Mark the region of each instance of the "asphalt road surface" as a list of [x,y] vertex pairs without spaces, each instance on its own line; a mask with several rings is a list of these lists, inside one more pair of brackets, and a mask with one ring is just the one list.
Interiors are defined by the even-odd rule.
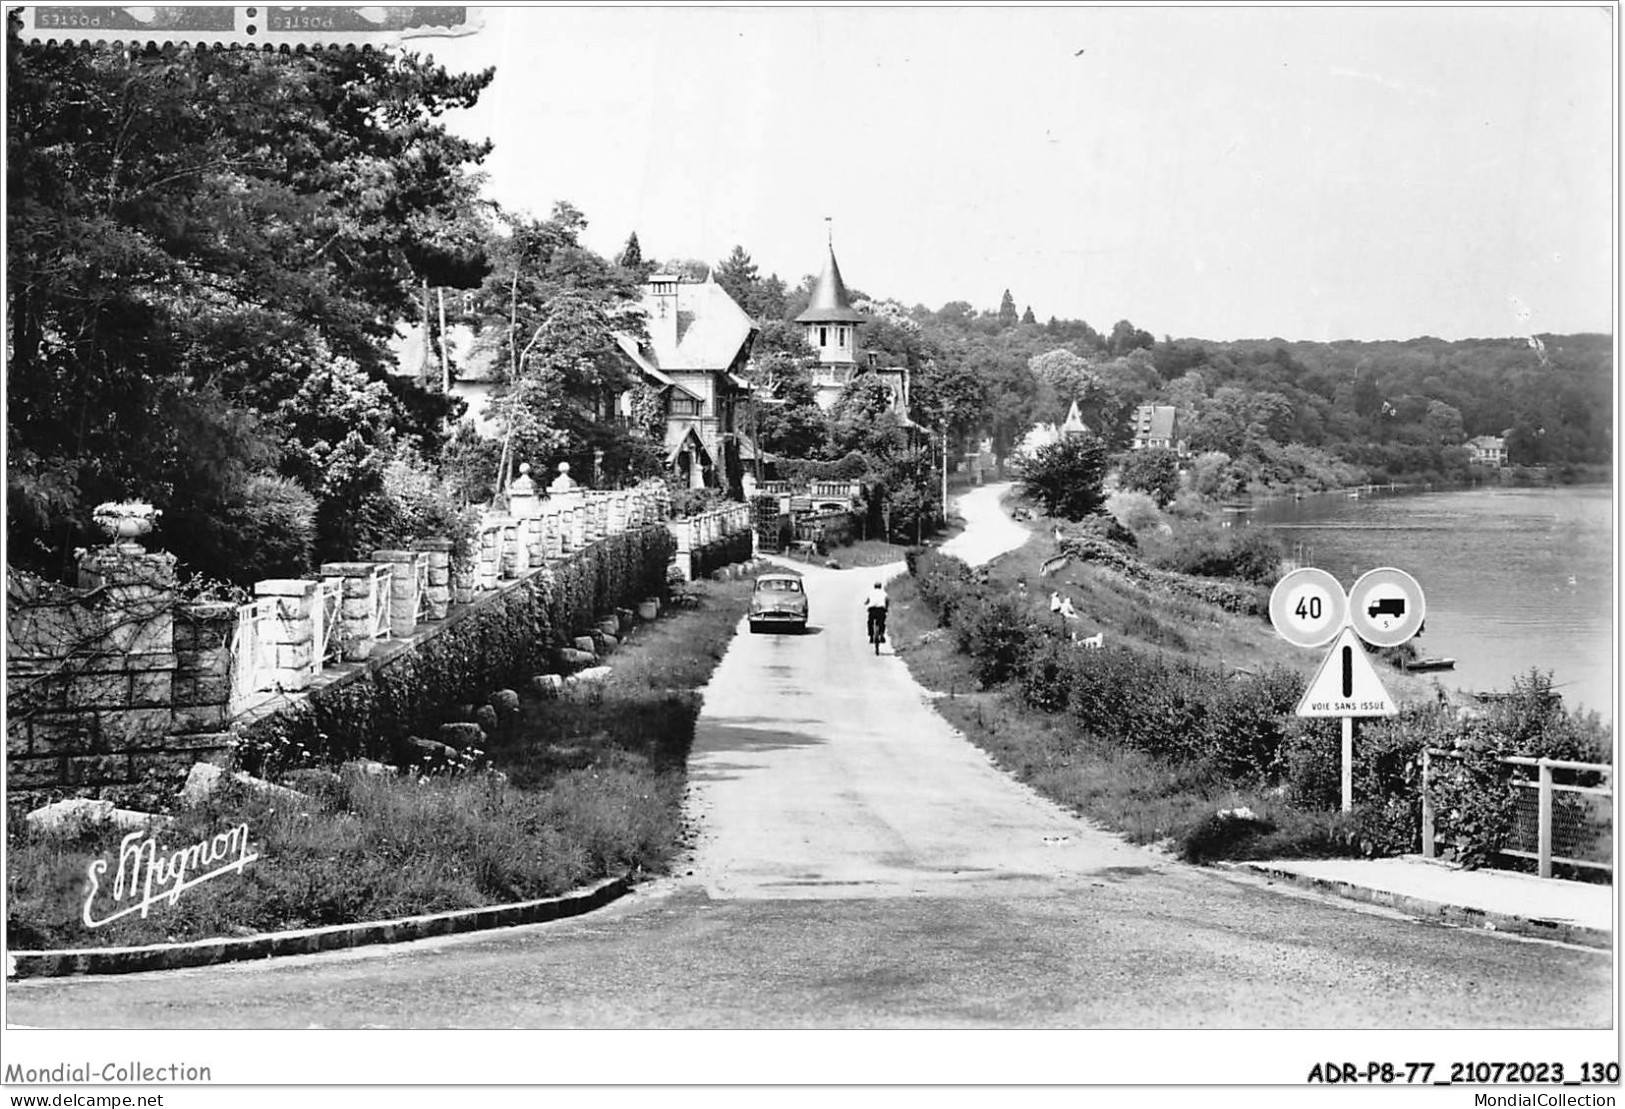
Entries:
[[[10,1021],[34,1027],[207,1028],[651,1028],[1098,1027],[1125,1028],[1606,1028],[1611,1020],[1612,954],[1455,929],[1178,864],[1092,827],[1011,780],[942,720],[894,654],[872,655],[860,602],[875,570],[808,571],[811,623],[805,635],[739,634],[709,683],[692,759],[691,813],[700,829],[691,860],[609,908],[574,920],[413,944],[161,974],[26,981],[9,986]],[[955,552],[975,562],[1020,542],[1025,534],[996,509],[1000,487],[982,487],[960,502],[969,525]]]

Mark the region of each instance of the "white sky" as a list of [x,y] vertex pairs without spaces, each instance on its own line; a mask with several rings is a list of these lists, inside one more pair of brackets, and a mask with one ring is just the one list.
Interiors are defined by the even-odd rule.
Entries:
[[1446,338],[1612,330],[1617,37],[1612,6],[1536,7],[697,8],[486,7],[482,33],[420,46],[457,71],[495,64],[498,76],[475,111],[447,117],[459,133],[493,139],[491,196],[544,217],[556,199],[570,200],[589,217],[588,246],[613,255],[635,229],[646,257],[721,260],[736,243],[791,284],[820,267],[828,215],[844,277],[869,294],[936,308],[953,299],[995,309],[1005,288],[1038,315],[1082,318],[1104,331],[1122,317],[1160,337],[1331,339]]

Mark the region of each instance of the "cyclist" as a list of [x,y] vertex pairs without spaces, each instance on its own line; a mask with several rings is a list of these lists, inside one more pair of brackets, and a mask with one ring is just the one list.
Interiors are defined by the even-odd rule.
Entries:
[[864,599],[863,603],[868,615],[868,636],[876,645],[877,654],[880,639],[884,637],[889,601],[883,586],[877,581]]

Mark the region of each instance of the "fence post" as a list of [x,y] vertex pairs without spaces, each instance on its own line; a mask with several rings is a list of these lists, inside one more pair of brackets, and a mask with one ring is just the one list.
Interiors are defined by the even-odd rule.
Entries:
[[1429,791],[1430,782],[1431,754],[1425,747],[1422,753],[1422,806],[1421,819],[1422,853],[1424,858],[1431,859],[1436,857],[1435,843],[1434,810]]
[[1544,878],[1550,878],[1552,873],[1553,808],[1552,799],[1552,768],[1547,759],[1543,758],[1538,762],[1539,774],[1538,820],[1538,876]]
[[274,579],[256,582],[255,597],[275,600],[277,617],[273,622],[272,640],[275,653],[274,674],[276,683],[285,691],[301,691],[309,687],[313,675],[314,652],[319,649],[314,640],[317,618],[313,608],[317,602],[318,583],[314,580]]
[[342,589],[340,607],[340,639],[344,661],[360,661],[370,656],[375,641],[372,626],[371,577],[375,565],[369,562],[324,563],[319,570],[323,578],[342,578]]
[[416,552],[400,550],[377,550],[372,553],[373,562],[390,565],[390,634],[395,638],[411,638],[417,624],[418,579],[417,566],[421,556]]
[[450,559],[454,544],[450,539],[436,537],[419,540],[417,548],[424,553],[428,564],[427,619],[436,621],[444,620],[448,612],[451,595],[450,577]]

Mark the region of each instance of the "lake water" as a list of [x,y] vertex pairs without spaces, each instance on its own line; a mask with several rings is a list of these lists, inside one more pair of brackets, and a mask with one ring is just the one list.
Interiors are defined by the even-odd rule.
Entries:
[[1388,565],[1409,572],[1422,587],[1426,604],[1425,632],[1414,641],[1421,655],[1456,658],[1456,668],[1436,675],[1447,688],[1482,691],[1511,689],[1512,679],[1534,667],[1550,673],[1568,708],[1585,707],[1613,721],[1615,688],[1613,575],[1615,566],[1612,488],[1591,486],[1528,489],[1498,487],[1446,492],[1368,491],[1353,499],[1344,493],[1262,502],[1234,515],[1240,523],[1274,528],[1289,554],[1301,564],[1329,571],[1347,588],[1366,570]]

